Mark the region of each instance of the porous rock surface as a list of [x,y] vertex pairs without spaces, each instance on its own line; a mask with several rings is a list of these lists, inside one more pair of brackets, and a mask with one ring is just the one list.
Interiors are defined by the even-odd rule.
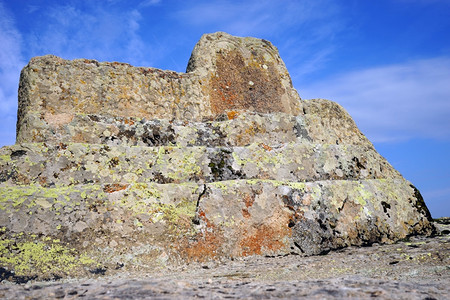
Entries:
[[374,244],[370,247],[349,247],[338,250],[329,255],[303,257],[294,255],[271,257],[252,256],[238,258],[232,261],[195,263],[162,271],[151,272],[125,272],[99,278],[81,278],[42,282],[33,282],[21,285],[15,285],[10,282],[4,282],[0,287],[0,297],[16,300],[21,299],[60,298],[69,299],[180,299],[297,299],[301,298],[314,299],[449,299],[450,295],[450,230],[450,223],[448,218],[437,220],[438,234],[432,237],[415,236],[397,243],[388,245]]
[[266,40],[235,37],[220,32],[203,36],[195,47],[185,73],[130,66],[122,63],[101,63],[91,60],[68,61],[54,56],[34,57],[21,73],[16,144],[0,149],[0,263],[4,274],[18,278],[51,278],[65,276],[81,276],[91,273],[112,273],[126,269],[152,270],[197,261],[210,261],[258,255],[275,256],[294,254],[305,256],[326,253],[334,249],[378,243],[392,243],[411,235],[429,235],[435,231],[429,212],[418,190],[401,176],[374,148],[340,105],[324,99],[301,100],[275,47]]

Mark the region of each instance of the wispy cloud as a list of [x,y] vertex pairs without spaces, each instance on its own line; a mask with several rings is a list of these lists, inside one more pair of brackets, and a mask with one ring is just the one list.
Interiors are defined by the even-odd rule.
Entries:
[[70,59],[83,57],[101,60],[124,60],[133,64],[150,64],[148,50],[139,34],[141,15],[137,9],[122,10],[116,9],[112,6],[107,6],[93,3],[91,8],[82,10],[76,6],[66,5],[58,5],[53,7],[43,15],[37,30],[30,33],[27,37],[32,53],[41,55],[50,53]]
[[411,4],[416,4],[429,5],[438,4],[442,5],[442,4],[446,5],[450,5],[450,1],[446,0],[396,0],[397,2]]
[[139,5],[141,7],[153,6],[156,5],[161,4],[162,1],[160,0],[144,0],[146,1],[142,1]]
[[450,188],[442,188],[444,189],[440,189],[425,191],[422,192],[425,193],[426,193],[428,197],[433,198],[444,198],[450,199]]
[[0,140],[5,141],[10,144],[14,143],[15,135],[15,123],[17,107],[17,90],[20,70],[24,63],[21,53],[21,46],[22,38],[20,34],[17,30],[13,18],[0,1],[0,88],[0,129]]
[[405,140],[413,138],[427,138],[450,139],[450,57],[440,57],[432,59],[412,61],[407,63],[368,69],[345,74],[319,81],[306,88],[299,90],[300,95],[304,98],[327,98],[338,102],[345,107],[355,119],[358,125],[369,138],[376,142],[383,142]]
[[29,13],[33,13],[39,9],[39,6],[35,5],[28,5],[27,8],[27,12]]
[[[426,201],[428,207],[434,218],[447,217],[449,216],[449,208],[450,192],[450,188],[439,188],[435,189],[422,189],[421,191],[422,195]],[[449,180],[442,182],[442,178],[438,178],[436,177],[434,183],[439,182],[441,187],[448,186]]]
[[[114,0],[107,3],[100,3],[95,2],[87,4],[89,8],[71,5],[52,5],[43,9],[37,6],[30,6],[23,11],[33,18],[29,31],[19,33],[13,15],[7,10],[4,4],[0,1],[0,115],[0,144],[14,144],[17,106],[17,92],[20,71],[30,57],[39,55],[54,54],[67,59],[82,58],[91,58],[103,61],[122,61],[137,65],[152,65],[151,56],[152,47],[147,46],[140,36],[140,24],[142,17],[139,11],[132,7],[124,10],[122,6],[115,6]],[[157,1],[151,1],[147,4],[156,4]],[[34,13],[40,9],[40,14]]]
[[[271,40],[278,47],[288,67],[293,66],[290,70],[299,74],[298,76],[321,69],[328,58],[333,52],[334,44],[333,37],[343,31],[344,22],[340,16],[340,7],[333,1],[326,0],[278,1],[256,0],[248,1],[190,1],[173,12],[175,19],[180,20],[184,23],[203,32],[219,31],[225,31],[231,34],[241,36],[254,36]],[[326,50],[323,47],[323,43],[327,44]]]
[[251,34],[266,35],[281,31],[280,29],[288,30],[301,24],[327,17],[334,13],[336,8],[331,1],[323,0],[284,1],[280,2],[264,0],[251,0],[246,2],[238,1],[194,1],[181,7],[175,12],[176,16],[188,23],[197,26],[213,26],[220,27],[224,30],[237,35],[246,35]]
[[[18,82],[18,78],[14,78],[11,73],[15,73],[16,76],[18,69],[20,72],[21,65],[23,64],[23,60],[21,56],[21,43],[22,39],[20,33],[16,30],[14,22],[9,13],[4,8],[2,3],[0,3],[0,41],[1,45],[0,50],[0,92],[2,96],[0,99],[8,99],[14,92],[14,90],[18,87],[14,84]],[[2,111],[9,110],[11,105],[10,101],[1,101],[1,107]]]

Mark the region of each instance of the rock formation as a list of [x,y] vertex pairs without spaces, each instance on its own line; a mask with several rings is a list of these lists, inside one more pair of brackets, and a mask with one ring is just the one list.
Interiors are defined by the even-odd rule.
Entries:
[[352,245],[369,245],[373,243],[391,243],[411,235],[433,233],[431,217],[418,190],[401,176],[374,148],[340,105],[324,99],[301,100],[292,85],[288,72],[275,47],[266,40],[235,37],[220,32],[203,36],[195,47],[185,73],[131,66],[123,63],[104,63],[83,59],[68,61],[51,55],[33,58],[20,74],[17,144],[0,149],[0,267],[17,276],[48,278],[58,276],[111,272],[120,268],[152,268],[194,261],[257,255],[275,256],[288,254],[313,255]]

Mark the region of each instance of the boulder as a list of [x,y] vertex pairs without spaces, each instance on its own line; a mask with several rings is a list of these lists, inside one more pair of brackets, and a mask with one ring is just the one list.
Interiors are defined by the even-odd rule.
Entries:
[[293,86],[288,72],[276,49],[270,42],[254,38],[241,38],[220,32],[204,35],[195,47],[185,74],[176,72],[82,59],[68,61],[51,55],[33,58],[20,74],[17,144],[0,148],[0,266],[16,278],[51,278],[65,276],[83,276],[90,273],[113,273],[120,269],[155,269],[197,261],[216,260],[254,255],[277,256],[290,254],[317,255],[348,246],[364,246],[376,243],[392,243],[411,235],[431,235],[434,230],[430,214],[418,190],[387,162],[360,131],[346,111],[339,104],[323,99],[301,100]]

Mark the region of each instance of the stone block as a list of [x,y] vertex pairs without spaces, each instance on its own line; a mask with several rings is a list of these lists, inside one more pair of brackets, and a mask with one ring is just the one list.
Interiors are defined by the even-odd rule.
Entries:
[[276,256],[293,254],[306,256],[323,254],[348,246],[366,246],[376,243],[393,243],[412,235],[434,233],[431,216],[418,190],[387,162],[358,128],[347,112],[339,104],[323,99],[301,100],[292,85],[289,74],[276,49],[270,42],[254,38],[241,38],[219,32],[204,35],[196,45],[184,73],[83,59],[68,61],[51,55],[32,59],[20,75],[17,144],[0,148],[0,266],[15,278],[34,278],[45,279],[92,274],[114,274],[120,268],[127,270],[156,270],[196,261],[217,260],[255,255]]

